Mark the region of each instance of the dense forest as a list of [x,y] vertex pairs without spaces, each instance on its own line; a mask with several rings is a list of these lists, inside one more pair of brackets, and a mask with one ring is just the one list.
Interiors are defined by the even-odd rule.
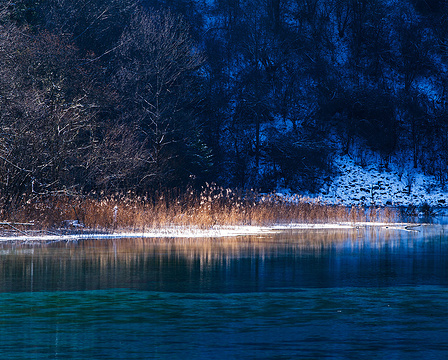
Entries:
[[196,187],[208,182],[235,188],[255,188],[270,192],[280,186],[299,192],[313,192],[332,177],[332,157],[336,154],[349,154],[362,165],[375,155],[385,169],[390,165],[411,166],[437,178],[443,187],[448,179],[448,107],[446,102],[448,87],[448,1],[439,0],[222,0],[3,0],[0,9],[0,192],[3,199],[12,201],[26,194],[47,194],[61,191],[109,193],[131,191],[142,193],[163,188]]

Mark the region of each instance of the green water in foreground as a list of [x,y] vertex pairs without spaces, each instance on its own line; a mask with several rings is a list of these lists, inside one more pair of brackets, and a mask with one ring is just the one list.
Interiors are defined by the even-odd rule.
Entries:
[[374,229],[350,231],[293,231],[257,236],[221,239],[173,239],[94,241],[49,244],[44,246],[4,245],[0,252],[0,358],[7,359],[344,359],[448,359],[448,239],[443,228],[428,228],[418,233]]

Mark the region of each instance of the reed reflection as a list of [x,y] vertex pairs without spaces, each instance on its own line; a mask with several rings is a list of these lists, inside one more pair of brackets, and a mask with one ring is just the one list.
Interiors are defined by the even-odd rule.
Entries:
[[341,230],[294,230],[231,238],[215,238],[93,240],[80,241],[75,243],[56,243],[43,246],[3,245],[0,251],[0,292],[27,291],[70,291],[121,288],[156,291],[183,292],[241,292],[264,291],[294,291],[303,287],[374,286],[390,286],[406,284],[448,284],[448,252],[447,239],[441,229],[423,229],[418,233],[372,227],[368,228]]

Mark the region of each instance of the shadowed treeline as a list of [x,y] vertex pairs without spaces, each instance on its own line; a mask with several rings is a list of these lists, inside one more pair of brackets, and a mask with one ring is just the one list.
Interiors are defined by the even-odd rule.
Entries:
[[401,179],[410,181],[416,170],[434,177],[442,188],[448,182],[448,104],[446,100],[448,57],[447,6],[445,1],[397,0],[343,1],[335,0],[283,1],[89,0],[2,0],[0,5],[0,196],[8,213],[37,195],[47,196],[67,192],[79,194],[102,193],[107,197],[129,191],[141,195],[167,188],[199,189],[207,182],[230,188],[257,189],[267,193],[286,188],[299,194],[315,193],[334,176],[333,155],[349,154],[360,167],[373,163],[385,171],[393,164]]

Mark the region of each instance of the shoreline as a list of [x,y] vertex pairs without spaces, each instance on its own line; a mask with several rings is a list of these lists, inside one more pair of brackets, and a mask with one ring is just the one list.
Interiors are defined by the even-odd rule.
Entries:
[[160,229],[154,229],[150,231],[135,231],[117,230],[113,232],[103,231],[83,233],[76,232],[61,234],[53,232],[46,234],[9,234],[5,235],[0,233],[0,243],[26,243],[65,242],[87,240],[107,240],[131,238],[149,239],[160,238],[216,238],[246,236],[272,233],[280,231],[297,230],[346,230],[373,227],[388,230],[398,230],[410,232],[419,232],[416,228],[431,224],[423,223],[408,223],[366,222],[341,222],[339,223],[300,223],[283,225],[261,226],[244,225],[240,226],[218,226],[207,229],[179,227],[168,227]]

